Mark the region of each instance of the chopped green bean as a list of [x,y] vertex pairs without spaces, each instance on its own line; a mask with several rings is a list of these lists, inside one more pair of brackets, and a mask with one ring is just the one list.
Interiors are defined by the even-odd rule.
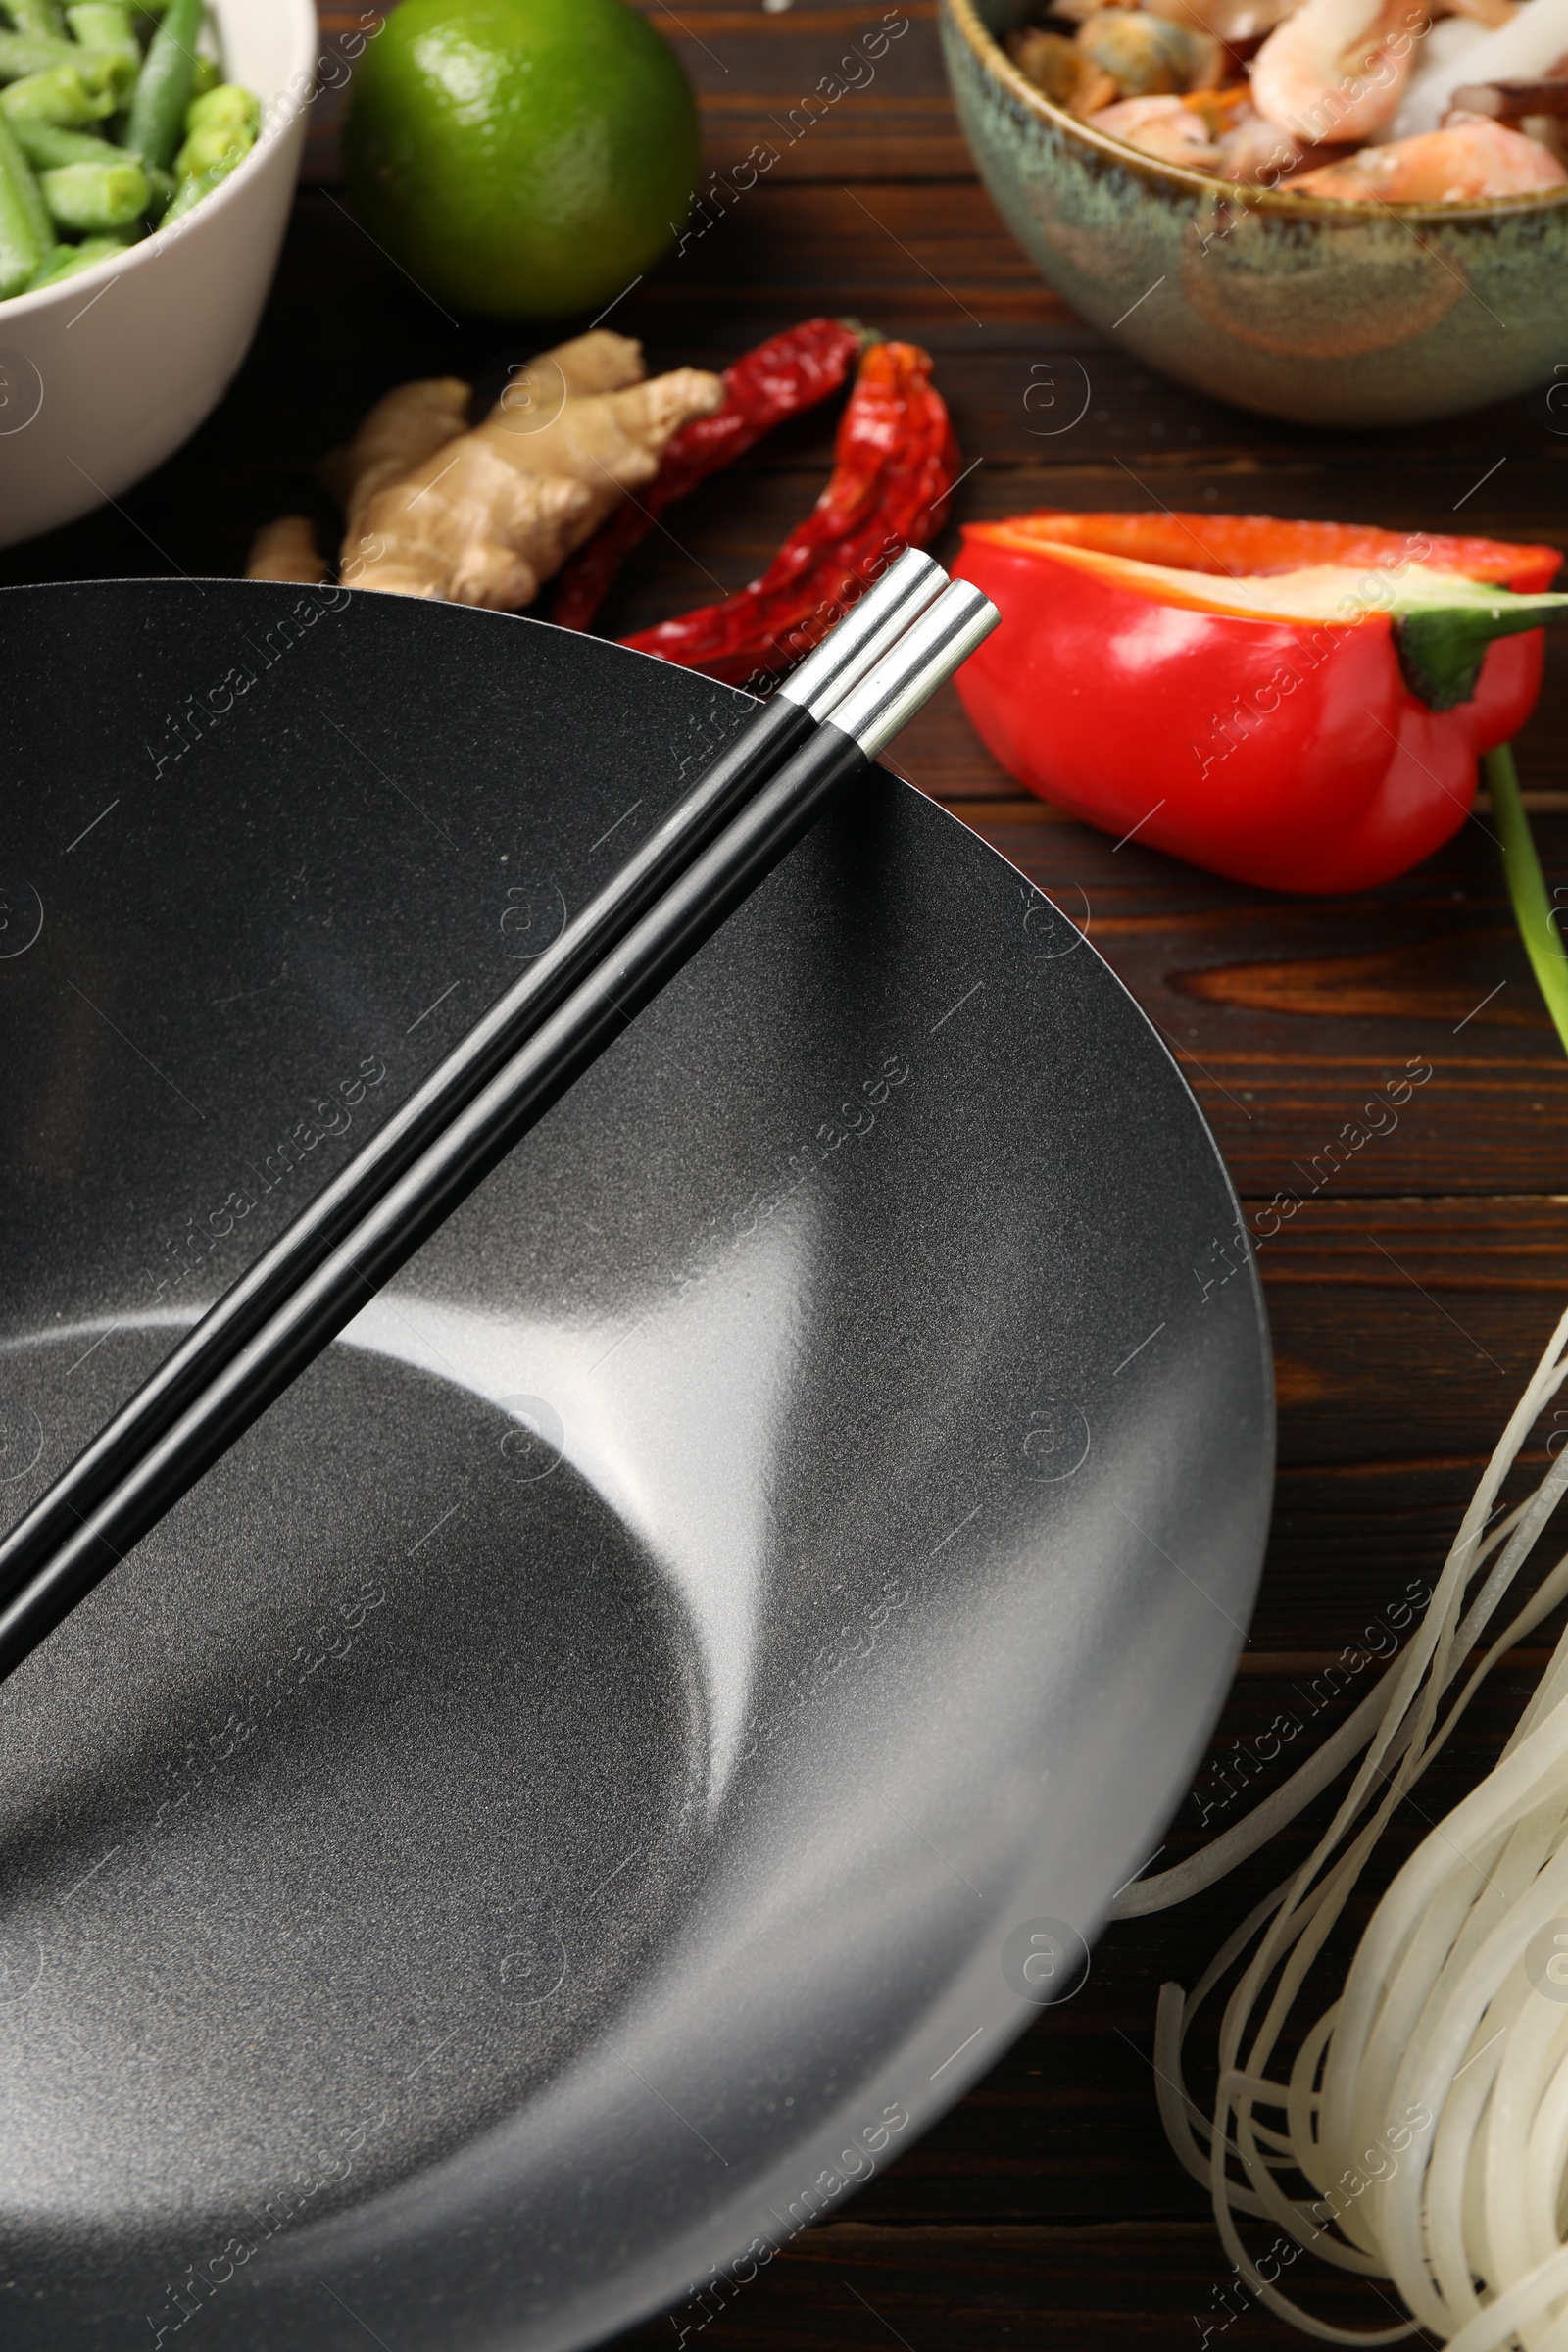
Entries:
[[240,158],[232,162],[220,164],[199,174],[181,178],[173,199],[162,218],[161,226],[167,227],[186,216],[218,186],[230,175]]
[[141,71],[142,57],[128,11],[117,0],[82,0],[80,5],[68,7],[66,14],[74,39],[94,60],[93,71],[114,80],[118,105],[126,106]]
[[46,255],[24,290],[30,291],[60,282],[126,250],[126,240],[121,237],[106,235],[87,238],[76,244],[65,243],[56,245]]
[[260,125],[260,104],[253,93],[239,85],[220,82],[207,91],[194,97],[187,108],[184,120],[185,130],[192,132],[214,124],[242,125],[254,134]]
[[260,105],[253,93],[223,80],[220,64],[197,52],[205,0],[0,0],[0,298],[61,281],[126,248],[141,235],[183,219],[235,170],[260,135]]
[[80,64],[82,54],[78,45],[64,39],[52,39],[28,33],[0,31],[0,82],[10,82],[61,65]]
[[0,299],[17,293],[25,288],[53,241],[47,211],[36,179],[7,122],[0,116]]
[[140,65],[140,48],[137,42],[129,10],[118,0],[77,0],[77,4],[66,7],[65,17],[73,37],[82,46],[92,49],[129,49]]
[[179,178],[199,177],[209,171],[225,165],[232,170],[254,144],[255,132],[228,125],[216,124],[192,133],[185,139],[175,158],[175,170]]
[[13,82],[0,93],[0,110],[14,124],[24,118],[64,127],[79,127],[102,121],[115,110],[113,93],[92,91],[79,67],[74,64],[55,67]]
[[135,161],[139,159],[89,131],[63,126],[25,116],[9,116],[11,127],[26,159],[36,171],[54,169],[75,162]]
[[5,12],[18,34],[58,41],[66,37],[67,26],[59,0],[0,0]]
[[128,109],[141,70],[139,53],[132,48],[103,48],[80,45],[74,51],[91,87],[111,94],[117,110]]
[[231,169],[246,156],[257,139],[260,112],[257,100],[247,90],[225,83],[192,102],[185,117],[187,135],[175,159],[174,169],[181,178],[200,176],[223,164]]
[[168,167],[180,141],[185,113],[194,85],[196,42],[201,24],[202,0],[170,0],[167,12],[149,46],[135,89],[125,142],[151,164]]
[[126,52],[85,48],[73,41],[51,42],[23,35],[0,32],[0,84],[14,85],[22,79],[34,80],[46,73],[75,73],[93,93],[104,98],[111,107],[123,106],[136,77],[135,60]]
[[56,0],[4,0],[6,12],[18,32],[45,38],[63,38],[66,30],[65,21]]
[[132,156],[122,162],[74,162],[41,172],[39,184],[50,215],[62,228],[94,234],[123,227],[138,220],[146,208],[150,194],[146,173],[139,157]]

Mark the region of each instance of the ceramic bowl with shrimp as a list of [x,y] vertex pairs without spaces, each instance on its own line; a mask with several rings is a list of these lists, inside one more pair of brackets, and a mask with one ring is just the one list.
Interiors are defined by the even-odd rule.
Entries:
[[1078,313],[1172,377],[1251,411],[1326,427],[1389,425],[1464,412],[1544,382],[1568,353],[1568,0],[1152,0],[1122,8],[1085,1],[939,0],[945,54],[956,107],[982,178],[1024,250]]

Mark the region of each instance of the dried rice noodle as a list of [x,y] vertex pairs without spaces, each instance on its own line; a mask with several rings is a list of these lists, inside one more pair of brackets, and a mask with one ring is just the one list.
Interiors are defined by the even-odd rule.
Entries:
[[[1210,2189],[1219,2232],[1240,2275],[1263,2304],[1321,2340],[1357,2346],[1396,2342],[1425,2327],[1459,2352],[1568,2352],[1568,1633],[1563,1636],[1493,1771],[1422,1840],[1382,1897],[1358,1944],[1340,1997],[1305,2034],[1288,2070],[1275,2059],[1304,1983],[1393,1814],[1443,1748],[1489,1671],[1568,1594],[1568,1553],[1559,1559],[1468,1673],[1464,1671],[1568,1487],[1568,1449],[1528,1496],[1489,1529],[1499,1490],[1533,1427],[1568,1376],[1566,1314],[1511,1418],[1468,1507],[1422,1623],[1375,1690],[1284,1787],[1189,1861],[1125,1890],[1116,1914],[1134,1917],[1187,1899],[1256,1851],[1360,1755],[1351,1783],[1306,1862],[1243,1921],[1189,1996],[1173,1984],[1161,1987],[1153,2053],[1162,2124],[1181,2162]],[[1374,2331],[1341,2328],[1301,2308],[1260,2273],[1239,2230],[1239,2215],[1264,2220],[1333,2265],[1396,2286],[1411,2319]],[[1206,2115],[1184,2087],[1184,2042],[1198,2010],[1246,1956],[1221,2019],[1216,2104]]]

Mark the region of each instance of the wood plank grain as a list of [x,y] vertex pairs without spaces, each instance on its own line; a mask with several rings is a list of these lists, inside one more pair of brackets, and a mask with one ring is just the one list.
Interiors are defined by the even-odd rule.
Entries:
[[[1519,1392],[1568,1299],[1568,1202],[1359,1200],[1318,1199],[1258,1247],[1277,1373],[1280,1467],[1265,1574],[1249,1638],[1259,1654],[1317,1652],[1359,1637],[1363,1618],[1412,1583],[1430,1585],[1439,1573],[1471,1494]],[[1512,1498],[1538,1481],[1568,1427],[1568,1412],[1544,1413],[1504,1492]],[[1262,1204],[1244,1204],[1250,1226],[1264,1216]]]
[[[814,2230],[740,2290],[712,2289],[672,2316],[648,2326],[618,2340],[628,2349],[700,2342],[704,2352],[821,2352],[826,2346],[856,2352],[900,2342],[910,2352],[971,2352],[982,2343],[1050,2348],[1048,2352],[1106,2352],[1106,2346],[1198,2347],[1230,2328],[1226,2341],[1243,2349],[1302,2342],[1237,2287],[1212,2232],[1201,2223],[1111,2223],[1075,2227],[884,2228],[846,2222]],[[1329,2276],[1312,2306],[1341,2325],[1387,2326],[1390,2311],[1371,2291]]]
[[[1513,931],[1493,842],[1473,824],[1424,866],[1384,890],[1346,900],[1285,900],[1225,884],[1132,843],[1118,853],[1104,836],[1005,802],[980,816],[977,829],[1086,929],[1178,1054],[1244,1193],[1311,1190],[1314,1158],[1332,1152],[1336,1194],[1558,1192],[1568,1165],[1568,1075],[1554,1034],[1539,1020],[1535,985]],[[1434,1073],[1377,1147],[1346,1149],[1345,1128],[1388,1117],[1366,1108],[1411,1060]],[[1544,813],[1535,820],[1548,878],[1568,874],[1568,834],[1560,814]],[[1373,1005],[1368,962],[1371,970],[1385,1001]]]
[[1389,948],[1314,959],[1310,956],[1223,964],[1170,975],[1172,987],[1201,1003],[1299,1016],[1398,1016],[1545,1030],[1552,1025],[1544,1004],[1519,990],[1486,1004],[1476,993],[1495,972],[1498,956],[1513,947],[1517,933],[1510,923],[1492,928],[1441,929],[1429,936]]

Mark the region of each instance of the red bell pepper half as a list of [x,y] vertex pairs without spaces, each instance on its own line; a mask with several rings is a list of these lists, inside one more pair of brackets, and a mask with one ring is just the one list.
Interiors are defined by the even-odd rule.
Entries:
[[1207,514],[1075,514],[1051,510],[966,528],[956,575],[975,582],[1001,609],[1002,624],[956,675],[959,697],[988,749],[1025,786],[1114,836],[1127,835],[1242,881],[1296,893],[1346,893],[1381,883],[1431,855],[1462,824],[1474,799],[1479,756],[1507,741],[1529,715],[1541,685],[1544,619],[1568,599],[1542,595],[1563,559],[1555,549],[1357,526]]

